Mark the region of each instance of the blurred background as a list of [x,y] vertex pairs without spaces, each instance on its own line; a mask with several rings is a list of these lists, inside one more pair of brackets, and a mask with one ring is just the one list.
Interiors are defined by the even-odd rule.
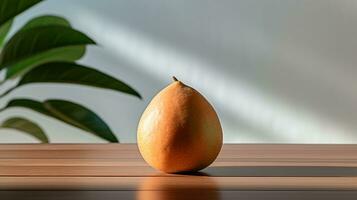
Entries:
[[[345,0],[224,0],[220,1],[208,0],[172,1],[162,0],[142,1],[124,0],[120,1],[110,0],[48,0],[32,8],[17,18],[12,29],[12,33],[31,18],[43,14],[52,14],[64,16],[72,23],[73,27],[86,33],[100,45],[91,47],[80,63],[93,66],[126,82],[138,90],[144,99],[140,100],[134,97],[116,92],[71,85],[35,84],[22,87],[12,93],[8,97],[29,97],[39,99],[46,99],[52,97],[61,97],[81,103],[94,111],[105,120],[122,143],[131,143],[136,141],[136,127],[141,114],[153,96],[171,82],[171,76],[175,75],[182,81],[198,90],[214,105],[223,126],[225,143],[357,143],[357,66],[357,1]],[[6,116],[19,114],[27,116],[46,130],[51,142],[106,142],[101,139],[36,113],[22,109],[13,109],[5,111],[0,117],[2,121]],[[0,129],[1,143],[22,142],[38,142],[31,137],[16,131]]]

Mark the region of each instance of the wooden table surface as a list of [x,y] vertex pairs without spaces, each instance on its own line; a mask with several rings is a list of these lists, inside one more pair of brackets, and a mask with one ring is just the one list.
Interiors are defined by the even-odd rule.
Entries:
[[[297,145],[241,144],[225,144],[216,161],[209,167],[196,174],[164,174],[153,169],[146,164],[141,157],[135,144],[26,144],[18,145],[0,145],[0,190],[8,190],[0,192],[0,195],[14,199],[13,194],[27,196],[26,191],[19,193],[10,192],[13,190],[48,190],[47,195],[56,190],[63,190],[72,191],[68,197],[72,198],[77,194],[75,190],[86,190],[91,197],[101,197],[111,194],[113,198],[122,195],[136,199],[160,199],[174,196],[182,199],[182,195],[188,194],[192,197],[196,195],[195,199],[221,199],[226,197],[257,195],[252,198],[267,197],[267,193],[276,195],[276,191],[285,191],[280,193],[292,199],[291,191],[308,191],[314,195],[325,195],[330,198],[334,195],[340,197],[344,195],[357,196],[353,190],[357,190],[357,145]],[[105,193],[90,193],[90,191],[108,191]],[[330,194],[329,190],[336,191]],[[61,200],[66,198],[62,195]]]

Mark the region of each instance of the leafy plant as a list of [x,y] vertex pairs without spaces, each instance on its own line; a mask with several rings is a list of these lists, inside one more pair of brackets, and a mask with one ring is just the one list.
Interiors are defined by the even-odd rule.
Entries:
[[[30,20],[14,34],[11,38],[7,39],[9,31],[16,16],[26,10],[42,1],[40,0],[0,0],[0,70],[5,72],[5,76],[0,84],[13,79],[20,79],[17,83],[0,95],[1,98],[22,86],[34,83],[52,83],[75,84],[112,90],[129,94],[141,98],[140,94],[127,84],[109,75],[92,68],[75,63],[79,59],[85,54],[86,49],[86,45],[95,45],[96,43],[89,37],[83,33],[73,28],[67,20],[59,16],[47,15],[36,17]],[[31,99],[12,99],[8,103],[0,112],[14,107],[18,107],[28,109],[58,120],[97,136],[110,142],[120,142],[103,120],[91,110],[79,104],[65,100],[59,99],[51,99],[43,101],[38,101]],[[15,129],[26,133],[45,143],[50,141],[39,125],[32,121],[22,117],[16,116],[4,120],[0,127]]]

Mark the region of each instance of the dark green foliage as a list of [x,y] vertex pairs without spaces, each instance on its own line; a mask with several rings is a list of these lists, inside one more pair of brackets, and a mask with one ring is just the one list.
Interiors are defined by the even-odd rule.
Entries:
[[[32,6],[41,1],[38,0],[0,0],[0,70],[5,70],[6,74],[4,79],[0,84],[10,79],[19,78],[20,80],[16,85],[0,95],[0,98],[5,96],[17,88],[24,85],[34,83],[47,83],[76,84],[122,92],[141,98],[140,94],[127,84],[113,77],[98,70],[75,63],[75,61],[81,58],[85,53],[86,45],[95,45],[95,42],[85,34],[73,28],[67,20],[59,16],[47,15],[36,17],[30,20],[12,36],[8,39],[8,33],[11,28],[13,20],[16,16]],[[26,108],[56,119],[73,126],[111,142],[119,142],[106,123],[97,115],[92,111],[85,107],[76,103],[65,100],[57,99],[53,99],[42,102],[29,99],[13,99],[0,111],[14,107]],[[43,130],[35,123],[24,118],[18,117],[14,117],[4,121],[0,127],[11,128],[27,133],[43,142],[49,141]]]
[[19,117],[13,117],[4,121],[0,126],[0,127],[5,128],[15,129],[28,134],[34,137],[44,143],[48,143],[50,141],[49,140],[42,129],[35,123],[27,119],[26,119]]

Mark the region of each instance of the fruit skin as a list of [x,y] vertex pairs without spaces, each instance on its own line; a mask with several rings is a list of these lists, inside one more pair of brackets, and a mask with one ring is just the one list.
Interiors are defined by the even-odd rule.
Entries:
[[141,154],[147,163],[158,170],[168,173],[172,173],[201,170],[211,164],[216,158],[219,153],[222,146],[222,129],[217,115],[214,109],[202,95],[194,89],[176,80],[157,94],[152,100],[144,112],[139,123],[137,133],[137,140],[139,149]]

